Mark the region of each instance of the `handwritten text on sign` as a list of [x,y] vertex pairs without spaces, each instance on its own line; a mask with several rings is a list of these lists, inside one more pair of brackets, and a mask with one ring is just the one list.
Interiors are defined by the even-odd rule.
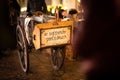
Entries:
[[55,45],[68,44],[70,43],[70,37],[71,27],[70,26],[68,27],[55,28],[51,29],[45,29],[41,30],[41,47],[54,46]]

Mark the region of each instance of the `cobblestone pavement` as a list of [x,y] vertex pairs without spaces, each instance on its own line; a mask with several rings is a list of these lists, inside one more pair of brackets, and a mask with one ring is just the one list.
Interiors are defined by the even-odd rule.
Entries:
[[18,56],[17,51],[18,50],[7,50],[4,54],[0,54],[0,80],[82,80],[83,76],[81,74],[80,76],[79,67],[79,62],[77,61],[73,61],[66,59],[65,59],[63,68],[59,71],[54,71],[52,68],[50,56],[48,53],[49,53],[49,50],[43,49],[42,51],[38,50],[33,52],[34,53],[29,53],[30,63],[30,70],[28,74],[25,74],[22,70],[20,65]]

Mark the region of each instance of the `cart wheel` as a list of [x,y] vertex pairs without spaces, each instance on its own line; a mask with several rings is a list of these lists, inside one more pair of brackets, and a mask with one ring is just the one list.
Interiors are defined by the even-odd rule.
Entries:
[[26,72],[28,71],[29,65],[29,58],[28,60],[29,56],[28,58],[27,48],[27,44],[24,32],[20,25],[17,25],[16,32],[17,37],[16,35],[17,41],[18,55],[19,55],[20,63],[23,71]]
[[65,48],[64,48],[54,47],[56,48],[52,48],[51,51],[51,55],[53,68],[54,70],[58,70],[61,69],[64,63],[65,55]]

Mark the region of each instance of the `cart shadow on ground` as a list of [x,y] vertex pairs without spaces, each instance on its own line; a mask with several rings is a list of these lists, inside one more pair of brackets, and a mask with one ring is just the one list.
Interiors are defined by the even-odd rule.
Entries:
[[19,58],[17,52],[17,50],[8,50],[6,51],[2,54],[0,54],[1,55],[0,58],[0,80],[83,80],[83,76],[81,74],[80,76],[79,67],[79,62],[77,61],[71,61],[67,59],[65,59],[64,64],[65,65],[61,68],[62,69],[57,71],[53,70],[51,63],[51,60],[49,52],[51,50],[47,49],[42,49],[44,50],[40,50],[34,51],[34,50],[30,53],[29,54],[30,66],[29,64],[30,68],[30,69],[28,73],[27,74],[23,72],[20,65]]

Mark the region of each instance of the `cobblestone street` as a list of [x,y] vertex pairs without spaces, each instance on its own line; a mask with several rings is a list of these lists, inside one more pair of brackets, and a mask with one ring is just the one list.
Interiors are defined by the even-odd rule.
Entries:
[[83,76],[81,74],[80,76],[79,67],[79,62],[77,61],[73,61],[66,59],[65,60],[63,68],[59,71],[54,71],[52,67],[51,62],[50,55],[47,53],[49,53],[49,49],[44,49],[42,50],[34,51],[34,52],[29,54],[30,62],[30,70],[28,74],[25,74],[22,70],[19,62],[19,58],[17,52],[17,50],[8,50],[4,52],[6,53],[2,54],[1,53],[0,60],[0,80],[82,80]]

